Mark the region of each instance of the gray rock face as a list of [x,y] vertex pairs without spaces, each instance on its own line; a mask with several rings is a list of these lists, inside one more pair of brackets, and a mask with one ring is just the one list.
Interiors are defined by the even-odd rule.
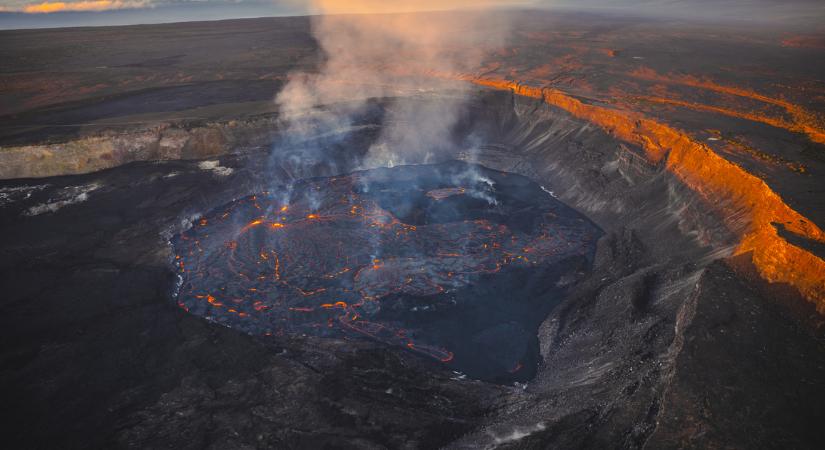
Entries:
[[70,140],[65,142],[0,147],[0,179],[48,177],[71,174],[83,174],[111,168],[138,161],[158,161],[188,159],[201,159],[265,146],[271,142],[270,135],[275,128],[275,119],[271,117],[202,124],[159,123],[148,128],[117,132],[111,131]]

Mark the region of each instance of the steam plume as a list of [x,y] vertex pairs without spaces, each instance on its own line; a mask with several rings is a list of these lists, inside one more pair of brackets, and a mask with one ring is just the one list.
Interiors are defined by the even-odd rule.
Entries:
[[[338,131],[345,132],[352,124],[353,119],[367,104],[367,99],[427,94],[438,90],[440,94],[437,102],[395,102],[376,143],[369,150],[363,165],[370,167],[407,163],[424,162],[435,153],[452,145],[450,133],[458,118],[467,93],[468,86],[438,80],[434,73],[472,72],[478,68],[486,52],[500,45],[507,32],[503,20],[490,13],[491,8],[514,3],[509,1],[430,0],[404,1],[355,0],[314,0],[311,7],[312,11],[319,14],[312,19],[313,34],[321,48],[324,60],[317,72],[292,74],[286,86],[276,97],[289,136],[294,139],[305,139]],[[320,110],[319,105],[337,105],[332,109]],[[442,10],[437,13],[420,13],[424,10]]]

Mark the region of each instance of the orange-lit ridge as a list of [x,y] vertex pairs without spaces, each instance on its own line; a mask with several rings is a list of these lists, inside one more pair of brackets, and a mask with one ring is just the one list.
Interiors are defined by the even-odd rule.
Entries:
[[749,90],[731,86],[721,85],[712,81],[684,75],[662,75],[650,69],[641,68],[629,73],[632,77],[643,80],[685,86],[757,101],[782,108],[791,116],[792,121],[745,112],[737,111],[730,109],[658,97],[640,97],[648,101],[671,104],[677,106],[703,111],[707,111],[763,123],[778,128],[782,128],[794,132],[806,134],[811,141],[825,145],[825,131],[814,115],[800,106],[783,99],[774,98]]
[[[825,261],[808,251],[790,243],[780,236],[774,224],[782,224],[787,231],[816,242],[825,243],[825,233],[819,227],[790,207],[761,179],[715,153],[704,144],[678,130],[631,111],[623,111],[586,104],[555,89],[526,86],[510,80],[488,78],[460,77],[482,86],[511,91],[518,95],[540,99],[548,104],[562,109],[576,117],[594,123],[621,140],[642,148],[651,163],[660,164],[717,209],[730,230],[741,238],[733,255],[751,254],[754,266],[762,278],[773,283],[786,283],[794,287],[808,300],[814,303],[820,313],[825,314]],[[813,141],[819,138],[809,133]],[[737,95],[750,95],[738,91]]]

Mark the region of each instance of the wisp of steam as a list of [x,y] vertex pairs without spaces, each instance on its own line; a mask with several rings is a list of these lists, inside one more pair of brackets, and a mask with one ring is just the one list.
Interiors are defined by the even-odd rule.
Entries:
[[428,162],[455,145],[450,136],[469,94],[470,84],[452,82],[444,75],[476,72],[488,52],[501,46],[507,32],[505,18],[494,12],[513,1],[420,0],[312,0],[312,32],[322,52],[322,62],[316,71],[293,73],[275,100],[280,109],[283,133],[282,146],[289,146],[293,156],[292,164],[310,164],[319,162],[318,146],[330,144],[345,138],[354,125],[355,118],[367,108],[370,99],[382,99],[438,96],[436,101],[391,101],[378,138],[370,147],[361,163],[363,168],[369,168]]

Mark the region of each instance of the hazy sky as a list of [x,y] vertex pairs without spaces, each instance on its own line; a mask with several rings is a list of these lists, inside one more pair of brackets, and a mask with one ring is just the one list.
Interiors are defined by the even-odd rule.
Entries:
[[[312,13],[311,0],[0,0],[0,29],[71,26],[133,24],[271,16],[302,15]],[[674,15],[695,18],[733,18],[769,20],[816,16],[825,21],[825,0],[482,0],[486,3],[540,7],[554,6],[616,10],[633,14]],[[436,9],[441,5],[473,6],[474,0],[448,0],[440,2],[433,0],[352,0],[342,3],[342,9],[353,8],[357,11],[359,3],[382,4],[387,11],[399,5],[421,5],[420,9]]]

